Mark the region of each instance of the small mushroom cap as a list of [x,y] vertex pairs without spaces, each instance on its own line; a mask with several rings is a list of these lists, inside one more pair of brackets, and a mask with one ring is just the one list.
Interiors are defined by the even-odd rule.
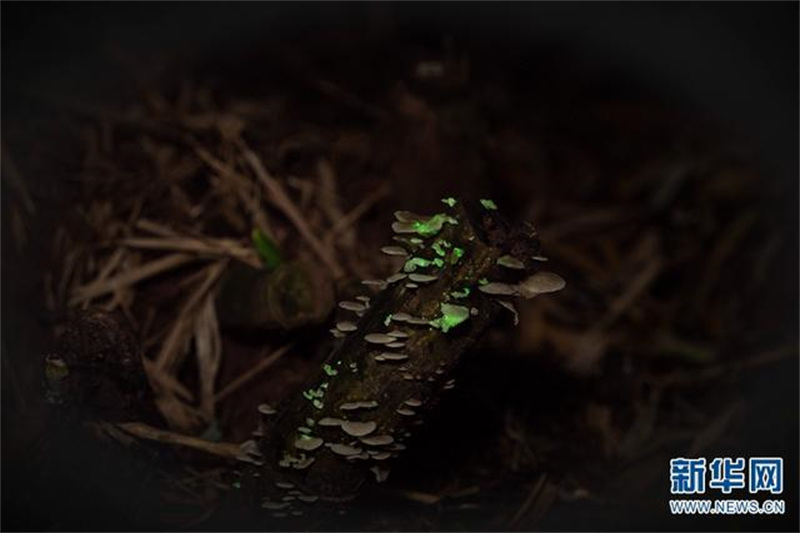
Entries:
[[403,408],[401,407],[396,410],[397,413],[404,416],[413,416],[417,414],[412,410],[407,408]]
[[410,234],[418,232],[415,227],[413,222],[402,222],[399,221],[392,223],[392,229],[395,233],[402,234]]
[[411,407],[418,407],[422,405],[422,401],[416,398],[410,398],[404,402],[407,405]]
[[566,284],[565,280],[557,274],[550,272],[542,271],[532,275],[518,285],[518,291],[520,295],[527,299],[532,298],[538,295],[550,293],[558,291],[564,288]]
[[345,421],[341,426],[342,430],[349,435],[356,437],[362,437],[374,432],[377,428],[377,424],[373,421],[362,422],[356,421]]
[[388,452],[380,452],[371,456],[372,459],[378,461],[385,460],[390,458],[392,454]]
[[417,273],[409,273],[409,278],[412,282],[421,283],[425,283],[432,282],[438,279],[437,276]]
[[357,448],[344,444],[337,443],[335,444],[331,444],[330,447],[331,451],[335,454],[343,456],[348,456],[360,454],[363,451],[359,448]]
[[413,222],[422,219],[428,218],[427,216],[421,215],[408,211],[395,211],[394,215],[397,221],[404,222]]
[[355,323],[348,321],[344,321],[336,323],[336,329],[342,332],[351,332],[357,330],[357,327]]
[[376,286],[382,289],[386,287],[386,282],[383,280],[363,280],[362,283],[363,285],[372,286]]
[[404,279],[407,277],[407,274],[402,273],[398,273],[386,278],[386,283],[390,284],[395,283]]
[[268,404],[264,403],[261,403],[257,408],[258,412],[262,414],[269,415],[275,414],[277,412],[276,411],[273,407]]
[[376,435],[374,436],[369,436],[363,437],[359,440],[365,444],[375,446],[380,446],[392,444],[394,442],[394,438],[390,435]]
[[377,402],[373,400],[369,400],[365,401],[357,401],[349,402],[341,404],[339,408],[342,410],[346,410],[368,409],[373,408],[378,406]]
[[415,289],[419,287],[419,285],[415,283],[406,283],[405,286],[406,288],[411,289]]
[[409,336],[406,332],[399,330],[393,330],[388,333],[388,335],[397,338],[406,338]]
[[339,303],[339,307],[343,309],[356,312],[360,312],[366,310],[366,307],[362,302],[344,301]]
[[[376,360],[391,361],[400,361],[405,360],[410,357],[406,354],[391,352],[384,352],[375,357]],[[380,357],[380,359],[377,358]]]
[[394,256],[405,256],[409,254],[403,247],[397,246],[386,246],[381,248],[381,252],[387,255]]
[[401,341],[397,341],[399,342],[394,342],[386,344],[385,346],[389,348],[401,348],[405,347],[406,343]]
[[290,503],[285,503],[287,502],[281,503],[268,501],[264,501],[261,506],[266,509],[271,510],[279,510],[284,509],[290,506]]
[[371,333],[373,334],[368,334],[364,337],[365,341],[369,343],[380,344],[386,344],[395,341],[394,337],[385,334],[379,333]]
[[337,418],[328,417],[324,417],[317,422],[317,426],[334,427],[338,427],[345,421]]
[[320,447],[324,443],[323,439],[316,437],[312,437],[308,438],[301,438],[296,440],[294,444],[296,448],[301,450],[308,451],[312,451]]
[[520,270],[525,268],[524,263],[520,260],[510,255],[505,255],[498,258],[497,263],[499,265],[507,268]]
[[506,283],[494,282],[487,283],[489,284],[479,286],[477,289],[486,294],[495,295],[512,295],[516,293],[515,287]]

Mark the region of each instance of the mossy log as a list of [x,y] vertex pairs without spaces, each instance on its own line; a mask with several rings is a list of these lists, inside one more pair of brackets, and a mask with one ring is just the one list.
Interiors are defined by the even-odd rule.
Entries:
[[300,514],[293,501],[306,502],[318,499],[340,501],[352,497],[367,479],[386,480],[391,462],[405,447],[404,443],[446,389],[453,387],[452,373],[462,357],[504,308],[514,312],[513,303],[504,299],[558,290],[564,283],[557,275],[536,272],[544,259],[539,254],[539,243],[531,226],[513,227],[501,218],[490,201],[466,205],[445,198],[446,209],[431,218],[398,211],[393,227],[398,246],[385,247],[382,252],[406,257],[402,271],[386,280],[364,282],[382,290],[339,305],[353,314],[354,320],[339,323],[333,333],[342,339],[302,395],[292,398],[276,410],[262,405],[263,425],[255,435],[259,438],[242,446],[242,459],[251,462],[249,485],[262,506],[279,515]]

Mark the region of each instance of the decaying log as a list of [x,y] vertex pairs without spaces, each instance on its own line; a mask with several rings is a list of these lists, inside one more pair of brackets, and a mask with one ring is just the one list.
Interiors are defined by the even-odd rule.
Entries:
[[276,409],[260,405],[264,424],[256,433],[257,440],[245,442],[240,458],[250,463],[248,485],[264,507],[281,516],[300,512],[291,501],[308,503],[317,499],[340,501],[352,497],[367,479],[386,480],[392,459],[404,449],[404,443],[444,391],[453,386],[452,373],[460,359],[504,308],[515,313],[510,297],[529,297],[560,289],[565,283],[557,275],[538,271],[544,258],[539,255],[539,243],[531,227],[512,228],[497,212],[491,200],[467,205],[445,198],[446,208],[431,218],[398,211],[393,227],[397,243],[382,250],[391,255],[405,255],[405,264],[399,273],[384,280],[364,282],[382,290],[339,305],[352,313],[352,320],[340,322],[332,333],[342,339],[303,393]]

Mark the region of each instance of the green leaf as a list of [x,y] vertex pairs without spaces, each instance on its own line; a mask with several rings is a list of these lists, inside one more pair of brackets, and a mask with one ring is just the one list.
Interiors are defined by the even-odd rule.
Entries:
[[266,270],[271,271],[278,267],[282,261],[281,254],[273,242],[257,228],[252,230],[251,238],[254,246]]

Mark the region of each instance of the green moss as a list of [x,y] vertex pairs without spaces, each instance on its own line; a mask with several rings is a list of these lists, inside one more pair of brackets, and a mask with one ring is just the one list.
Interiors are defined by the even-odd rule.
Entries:
[[487,285],[489,282],[487,278],[483,277],[478,280],[479,285],[484,286],[482,285]]
[[384,326],[386,326],[388,327],[392,320],[393,316],[393,314],[389,313],[385,318],[383,322]]
[[454,198],[450,197],[442,198],[442,202],[452,208],[457,204],[457,202]]
[[321,410],[324,406],[323,402],[317,399],[316,399],[312,401],[312,405],[316,408]]
[[432,261],[433,265],[439,268],[443,267],[445,263],[442,259],[437,257]]
[[459,247],[455,247],[452,251],[450,257],[450,264],[453,265],[457,264],[464,255],[465,254],[465,250]]
[[334,369],[331,365],[327,364],[323,364],[323,369],[324,371],[327,375],[332,377],[337,375],[338,371]]

